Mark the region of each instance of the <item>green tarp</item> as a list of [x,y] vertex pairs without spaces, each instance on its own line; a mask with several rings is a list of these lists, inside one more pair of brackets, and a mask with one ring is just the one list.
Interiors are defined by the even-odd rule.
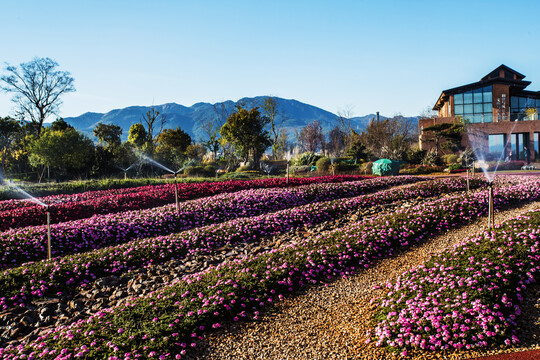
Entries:
[[379,159],[373,163],[372,170],[373,174],[382,176],[393,175],[399,175],[400,165],[402,162],[398,161],[394,161],[387,159]]

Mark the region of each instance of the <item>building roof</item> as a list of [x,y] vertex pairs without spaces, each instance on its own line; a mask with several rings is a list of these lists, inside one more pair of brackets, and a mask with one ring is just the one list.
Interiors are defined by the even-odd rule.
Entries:
[[507,84],[520,90],[522,90],[526,87],[531,84],[531,82],[522,80],[525,76],[503,64],[500,65],[481,79],[480,81],[445,90],[442,92],[432,110],[439,110],[446,101],[448,101],[449,96],[453,94],[470,90],[476,88],[490,85],[494,83],[503,84]]

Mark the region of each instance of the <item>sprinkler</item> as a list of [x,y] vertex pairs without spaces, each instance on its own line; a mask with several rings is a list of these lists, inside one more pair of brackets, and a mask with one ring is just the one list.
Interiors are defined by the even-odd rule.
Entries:
[[287,184],[289,184],[289,159],[287,159]]
[[466,179],[467,189],[467,193],[468,195],[470,191],[469,180],[469,168],[467,168],[466,171],[467,175]]
[[47,223],[47,257],[49,261],[52,257],[51,244],[51,240],[50,221],[50,209],[49,205],[46,205]]
[[493,229],[495,225],[494,222],[494,202],[493,187],[493,183],[491,180],[488,184],[489,190],[489,196],[488,203],[489,201],[488,220],[488,229]]
[[174,171],[174,176],[175,192],[175,196],[176,212],[179,213],[179,206],[178,195],[177,178],[177,174],[178,174],[180,170],[179,170],[175,172]]

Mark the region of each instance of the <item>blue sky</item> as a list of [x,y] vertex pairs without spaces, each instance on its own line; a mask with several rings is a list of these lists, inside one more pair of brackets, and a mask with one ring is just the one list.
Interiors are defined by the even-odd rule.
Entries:
[[[188,106],[198,102],[216,102],[260,95],[272,95],[302,101],[332,112],[348,109],[358,116],[378,111],[388,116],[398,113],[412,116],[433,105],[442,90],[476,81],[502,63],[525,75],[532,83],[529,90],[540,91],[540,28],[537,24],[540,1],[386,1],[318,1],[282,0],[264,1],[135,1],[96,0],[90,1],[24,1],[0,0],[0,63],[18,64],[36,57],[51,57],[74,76],[77,92],[64,96],[60,116],[76,116],[86,112],[104,112],[133,105],[155,105],[172,102]],[[0,116],[11,114],[10,94],[0,93]]]

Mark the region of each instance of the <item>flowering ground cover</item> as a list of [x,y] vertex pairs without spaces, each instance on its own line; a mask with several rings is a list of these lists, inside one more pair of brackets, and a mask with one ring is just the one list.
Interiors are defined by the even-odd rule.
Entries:
[[[203,254],[209,253],[214,249],[228,244],[246,241],[254,242],[263,237],[287,232],[293,229],[312,225],[337,218],[342,215],[352,213],[360,209],[407,199],[421,197],[426,198],[465,189],[465,179],[460,178],[434,180],[381,191],[373,194],[306,205],[248,218],[237,219],[175,234],[153,238],[138,239],[118,246],[104,248],[90,252],[56,258],[52,261],[41,261],[9,269],[0,274],[0,309],[15,304],[23,306],[33,299],[47,296],[56,295],[58,291],[66,294],[73,291],[78,286],[82,286],[98,278],[112,274],[120,275],[137,268],[181,258],[196,251]],[[476,188],[486,183],[480,179],[471,180],[471,187]],[[391,177],[368,181],[379,182]]]
[[[51,205],[52,222],[61,222],[78,219],[87,218],[97,214],[107,214],[117,212],[150,208],[172,203],[175,201],[174,183],[164,185],[153,185],[131,188],[91,191],[77,194],[63,195],[56,195],[39,198],[43,203]],[[274,178],[250,180],[190,183],[178,183],[178,190],[179,200],[181,201],[219,194],[249,189],[281,187],[289,187],[322,183],[333,183],[349,181],[356,181],[369,177],[357,175],[339,175],[337,176],[325,176],[309,178],[290,178],[288,185],[285,178]],[[0,200],[0,231],[14,228],[46,224],[45,208],[30,201],[20,200]]]
[[[178,213],[173,204],[157,208],[104,215],[96,215],[90,218],[51,225],[52,251],[54,257],[103,247],[128,241],[132,239],[168,234],[241,217],[248,217],[314,202],[355,196],[389,186],[418,181],[421,178],[408,177],[380,178],[350,182],[312,184],[293,188],[279,188],[244,190],[236,193],[229,193],[183,202]],[[25,262],[46,259],[46,225],[39,226],[8,230],[0,235],[0,268],[9,268]]]
[[394,285],[389,284],[390,290],[380,301],[375,321],[373,337],[377,345],[405,349],[441,350],[484,347],[492,345],[508,345],[518,343],[515,319],[522,313],[519,304],[522,300],[522,294],[527,285],[538,280],[540,275],[540,209],[498,226],[492,231],[486,231],[456,247],[432,258],[422,266],[403,274]]
[[[465,223],[487,212],[487,191],[468,196],[459,195],[430,202],[365,222],[355,223],[337,230],[320,234],[282,248],[226,264],[222,264],[201,273],[183,278],[167,287],[143,297],[130,299],[122,305],[100,311],[88,318],[67,326],[56,328],[34,340],[0,349],[0,355],[7,359],[38,358],[36,357],[63,359],[78,357],[112,359],[153,358],[181,358],[201,337],[204,332],[219,327],[222,321],[237,321],[243,318],[257,318],[260,309],[280,300],[283,296],[311,283],[321,283],[337,276],[345,276],[357,269],[371,266],[376,259],[390,255],[399,248],[454,226]],[[521,184],[497,189],[495,206],[540,198],[540,180],[524,179]]]

